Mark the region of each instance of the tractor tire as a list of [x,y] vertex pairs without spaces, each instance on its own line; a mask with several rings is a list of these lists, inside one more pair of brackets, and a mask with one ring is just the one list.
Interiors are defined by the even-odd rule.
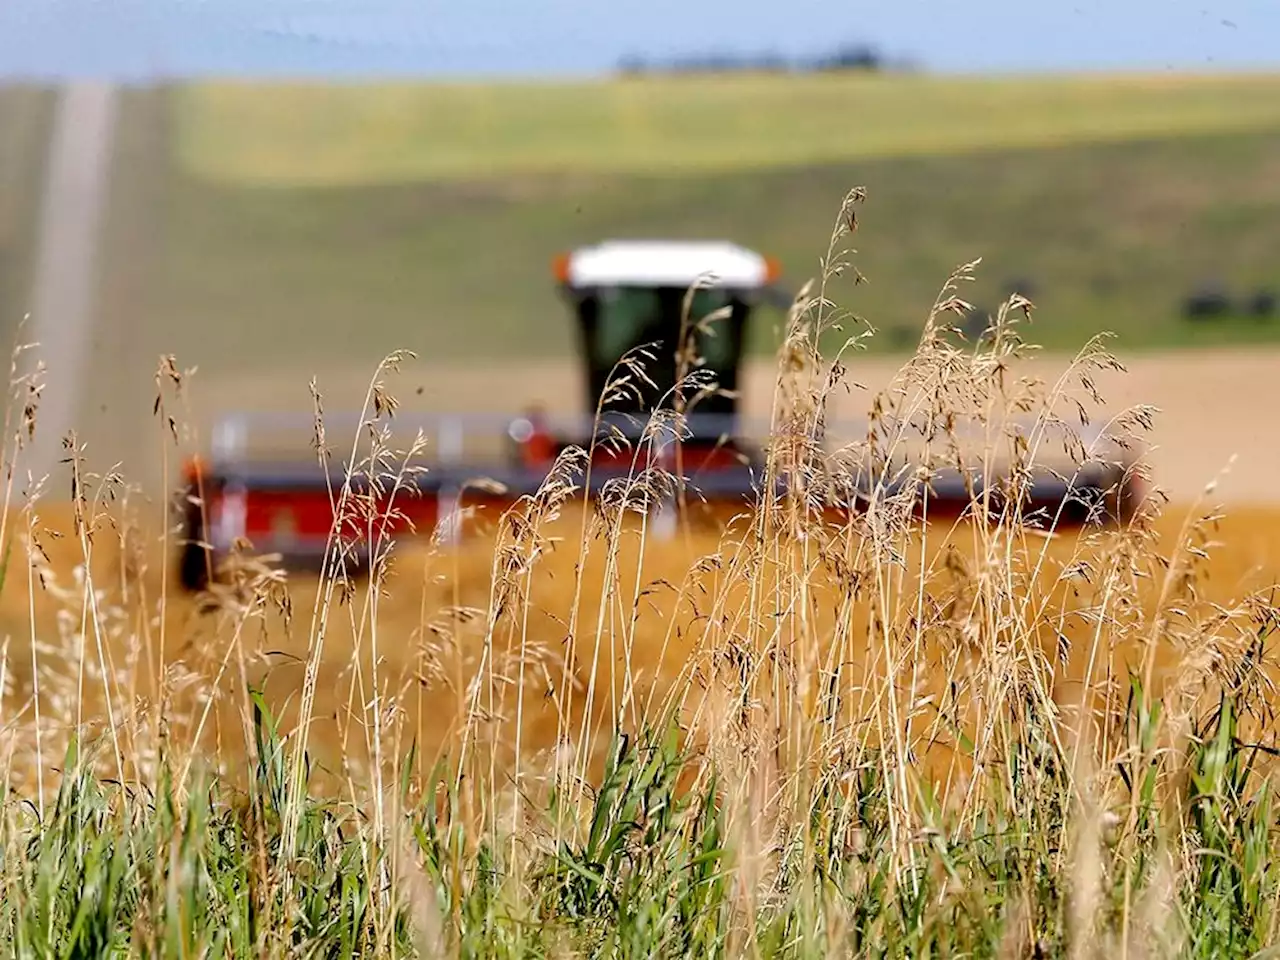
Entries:
[[210,583],[213,562],[212,551],[205,545],[204,514],[202,506],[189,500],[183,512],[178,569],[179,582],[186,591],[196,593],[206,590]]
[[184,590],[193,593],[205,591],[209,585],[210,551],[198,543],[188,540],[182,547],[179,563],[179,580]]

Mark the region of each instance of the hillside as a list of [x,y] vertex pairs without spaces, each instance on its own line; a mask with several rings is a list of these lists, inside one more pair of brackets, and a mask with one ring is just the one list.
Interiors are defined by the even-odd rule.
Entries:
[[[1041,309],[1036,336],[1045,346],[1071,349],[1100,328],[1118,332],[1122,349],[1276,338],[1280,319],[1187,323],[1178,313],[1183,297],[1201,283],[1219,281],[1244,295],[1280,281],[1275,251],[1280,240],[1280,122],[1273,128],[1243,132],[881,159],[674,176],[658,174],[513,175],[465,182],[428,180],[354,187],[251,187],[212,183],[180,173],[170,188],[165,270],[168,306],[193,320],[186,343],[206,342],[213,363],[236,324],[244,323],[264,351],[304,349],[320,362],[326,351],[349,349],[344,329],[359,329],[359,348],[370,361],[401,344],[435,355],[481,359],[497,353],[558,356],[570,349],[572,329],[552,286],[549,263],[560,249],[614,235],[727,236],[777,255],[795,285],[815,275],[845,191],[858,184],[868,187],[855,261],[868,281],[849,302],[879,329],[875,349],[900,349],[914,337],[941,283],[957,264],[982,256],[981,282],[965,291],[975,305],[992,309],[1015,280]],[[772,331],[764,328],[758,345],[768,348]]]
[[[1118,331],[1124,348],[1273,338],[1280,324],[1239,320],[1190,325],[1177,314],[1184,294],[1200,283],[1222,282],[1243,298],[1280,279],[1273,253],[1280,235],[1280,77],[1138,77],[943,80],[925,77],[800,77],[635,80],[596,85],[303,87],[214,84],[127,95],[107,283],[128,272],[133,294],[113,298],[105,324],[127,323],[139,344],[194,354],[211,370],[228,360],[275,366],[285,348],[310,364],[352,354],[344,329],[357,324],[365,361],[405,344],[443,356],[564,355],[573,341],[547,272],[550,259],[564,247],[614,234],[725,235],[776,254],[795,284],[815,274],[842,197],[855,184],[869,189],[856,261],[869,282],[858,292],[855,307],[883,332],[873,347],[898,350],[911,340],[939,285],[957,263],[983,256],[982,283],[968,290],[977,306],[991,309],[1015,280],[1042,310],[1041,342],[1068,349],[1103,326]],[[36,194],[28,161],[26,187],[0,188],[12,210]],[[241,345],[250,334],[256,347],[247,359]]]
[[910,340],[944,277],[957,263],[983,256],[987,284],[971,290],[976,305],[991,309],[1014,280],[1043,308],[1045,346],[1071,348],[1103,326],[1121,333],[1126,347],[1272,338],[1272,325],[1230,321],[1191,327],[1177,316],[1181,296],[1201,282],[1223,282],[1247,294],[1280,279],[1274,257],[1280,162],[1280,77],[1136,77],[945,80],[925,77],[825,76],[631,80],[596,85],[299,87],[222,84],[184,88],[173,97],[176,167],[170,209],[169,305],[205,325],[243,317],[266,348],[294,346],[308,330],[338,333],[356,317],[371,359],[404,342],[438,355],[481,357],[497,351],[555,356],[571,348],[571,332],[551,287],[546,265],[559,249],[610,235],[726,235],[777,254],[795,284],[813,276],[844,192],[858,184],[870,190],[857,262],[869,281],[856,302],[868,320],[886,332],[875,346],[900,350]]
[[[712,81],[645,80],[599,86],[300,88],[227,85],[127,92],[118,154],[95,368],[84,407],[101,449],[135,435],[121,408],[149,417],[152,375],[161,352],[201,369],[197,404],[266,402],[306,406],[306,379],[355,384],[333,404],[357,403],[365,378],[387,351],[407,346],[431,366],[466,364],[478,392],[497,408],[517,404],[487,372],[490,361],[528,357],[554,366],[571,356],[573,331],[551,281],[549,262],[559,250],[610,235],[727,236],[777,255],[795,285],[816,274],[843,195],[854,185],[868,188],[854,262],[869,282],[854,290],[846,277],[834,295],[881,331],[870,347],[879,353],[909,348],[942,282],[956,265],[982,256],[981,280],[963,291],[980,308],[992,309],[1015,282],[1039,307],[1031,338],[1047,347],[1074,350],[1100,328],[1118,332],[1121,355],[1165,346],[1268,342],[1280,339],[1280,316],[1188,322],[1178,312],[1184,296],[1202,283],[1219,281],[1244,298],[1280,280],[1280,78],[1135,78],[942,81],[918,78],[801,78]],[[755,346],[771,348],[775,313],[762,316]],[[547,170],[567,151],[574,161],[558,173]]]

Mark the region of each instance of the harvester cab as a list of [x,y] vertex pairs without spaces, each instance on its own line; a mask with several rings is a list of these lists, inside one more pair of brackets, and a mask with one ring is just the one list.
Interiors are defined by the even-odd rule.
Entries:
[[[753,315],[762,302],[781,302],[778,265],[772,258],[726,241],[615,240],[577,249],[555,258],[554,276],[575,319],[585,384],[585,407],[590,419],[610,432],[636,442],[659,410],[680,412],[678,447],[700,469],[725,469],[757,458],[740,438],[739,397],[742,361]],[[568,444],[587,446],[587,436],[551,435],[538,410],[512,424],[512,437],[520,446],[522,463],[547,463]],[[612,445],[598,445],[593,453],[596,462],[614,457]]]

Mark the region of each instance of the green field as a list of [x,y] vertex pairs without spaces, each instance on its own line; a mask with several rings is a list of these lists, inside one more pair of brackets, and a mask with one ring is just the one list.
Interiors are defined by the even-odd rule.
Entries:
[[[994,308],[1009,282],[1026,278],[1041,314],[1040,340],[1048,347],[1071,347],[1097,328],[1116,330],[1125,348],[1274,337],[1280,325],[1239,321],[1194,326],[1179,317],[1180,298],[1201,281],[1220,279],[1245,295],[1280,280],[1275,248],[1280,236],[1280,124],[1280,119],[1251,130],[974,151],[686,172],[513,173],[467,180],[432,178],[365,185],[254,187],[180,173],[173,185],[170,212],[169,303],[206,329],[243,318],[255,326],[255,342],[280,350],[314,330],[335,331],[356,324],[372,358],[405,341],[432,354],[481,358],[497,352],[559,355],[571,348],[571,329],[554,292],[548,264],[558,250],[614,235],[726,236],[774,253],[796,285],[816,273],[844,192],[858,184],[868,188],[856,262],[869,281],[850,303],[881,331],[877,347],[900,349],[913,338],[942,281],[957,264],[981,256],[987,263],[969,294],[976,305]],[[765,326],[759,344],[767,348],[772,332]],[[315,167],[297,162],[300,180]]]
[[980,80],[854,77],[618,81],[599,85],[261,87],[226,83],[128,93],[106,280],[117,288],[122,271],[135,278],[131,293],[109,298],[107,330],[125,323],[140,342],[200,355],[204,365],[278,363],[283,353],[315,364],[347,328],[358,332],[362,363],[402,344],[436,356],[564,355],[572,333],[551,284],[548,261],[563,248],[613,235],[727,236],[776,254],[796,285],[814,274],[843,195],[856,184],[869,189],[856,261],[869,281],[851,304],[881,331],[880,350],[909,344],[939,285],[956,264],[981,256],[983,282],[967,291],[979,307],[994,307],[1012,280],[1026,280],[1043,317],[1038,335],[1047,347],[1069,346],[1099,327],[1117,330],[1125,348],[1272,337],[1280,326],[1243,320],[1191,326],[1178,317],[1179,298],[1200,281],[1221,280],[1243,296],[1280,279],[1273,251],[1280,236],[1280,77],[1178,77]]
[[945,276],[957,264],[981,255],[989,264],[971,298],[992,308],[1012,279],[1044,280],[1028,291],[1043,310],[1042,343],[1067,347],[1102,326],[1118,331],[1126,347],[1274,337],[1271,325],[1243,321],[1193,328],[1178,318],[1178,300],[1192,285],[1217,278],[1246,292],[1280,279],[1274,256],[1280,161],[1280,79],[1269,77],[952,80],[856,77],[622,81],[592,85],[259,88],[228,83],[184,89],[173,98],[176,171],[169,210],[168,304],[205,330],[244,318],[268,352],[297,345],[310,331],[357,326],[372,358],[405,341],[434,355],[482,357],[498,351],[556,356],[572,348],[571,331],[552,290],[547,264],[559,249],[611,235],[728,236],[778,255],[796,284],[813,275],[844,192],[858,184],[870,190],[857,262],[869,281],[854,304],[884,334],[878,346],[899,349],[910,340]]

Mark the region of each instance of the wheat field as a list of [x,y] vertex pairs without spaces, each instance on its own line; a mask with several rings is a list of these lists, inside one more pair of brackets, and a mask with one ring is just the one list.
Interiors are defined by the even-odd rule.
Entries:
[[[614,557],[600,541],[578,550],[581,509],[568,508],[546,535],[567,541],[534,568],[527,589],[529,616],[508,656],[531,665],[522,749],[536,755],[553,748],[557,716],[544,694],[564,682],[564,639],[574,609],[589,637],[572,672],[579,687],[586,690],[593,665],[597,685],[615,698],[623,682],[669,690],[697,653],[694,605],[716,593],[714,571],[697,575],[713,556],[727,567],[741,546],[741,531],[722,536],[703,530],[666,542],[640,542],[639,530],[631,530]],[[406,750],[410,738],[430,757],[455,744],[466,715],[457,676],[473,677],[483,646],[484,621],[494,584],[494,537],[483,533],[460,547],[434,551],[408,544],[385,577],[374,626],[365,610],[367,584],[358,585],[348,607],[333,614],[320,667],[313,743],[327,763],[339,764],[344,750],[362,752],[365,744],[340,716],[352,706],[356,664],[369,671],[370,645],[376,632],[381,675],[411,714],[396,749]],[[128,677],[142,696],[154,691],[163,640],[165,664],[201,684],[215,681],[226,657],[245,660],[222,677],[223,700],[206,725],[203,747],[234,761],[247,748],[240,731],[247,702],[234,695],[234,687],[246,680],[263,686],[286,726],[295,714],[308,652],[309,627],[325,585],[314,575],[293,573],[288,578],[289,615],[271,603],[237,631],[233,614],[203,611],[207,600],[181,593],[174,583],[173,559],[162,554],[154,528],[146,545],[137,530],[122,538],[110,510],[97,520],[90,564],[104,639],[103,656],[112,664],[136,663]],[[38,556],[30,588],[24,563],[12,563],[0,604],[11,682],[26,689],[32,676],[31,628],[34,622],[42,659],[75,663],[71,649],[59,650],[55,638],[94,613],[83,592],[84,555],[70,505],[53,503],[42,506],[32,524],[47,561]],[[1187,538],[1187,519],[1216,516],[1204,535],[1195,593],[1199,617],[1217,605],[1229,606],[1280,581],[1280,508],[1265,506],[1211,511],[1193,504],[1169,504],[1154,524],[1151,551],[1173,557]],[[1121,534],[1066,534],[1044,546],[1045,566],[1026,593],[1050,608],[1081,609],[1094,599],[1087,594],[1071,603],[1058,579],[1063,568],[1087,557],[1096,560]],[[913,552],[908,566],[944,569],[951,546],[971,570],[982,549],[971,523],[937,528]],[[830,644],[837,642],[842,593],[836,577],[807,574],[814,619],[805,629]],[[1094,679],[1141,664],[1148,638],[1133,637],[1108,648],[1093,666]],[[1053,699],[1067,707],[1078,694],[1086,660],[1077,655],[1054,677]],[[948,673],[955,650],[921,649],[922,686],[933,689]],[[1154,670],[1161,687],[1176,679],[1188,652],[1161,643]],[[1078,647],[1088,643],[1090,629],[1082,621],[1063,615],[1060,631]],[[1153,576],[1136,591],[1149,617],[1165,584]],[[469,629],[444,622],[450,607],[471,608],[479,619]],[[789,591],[784,571],[800,579],[802,567],[777,562],[769,585]],[[87,687],[95,725],[106,724],[100,688]],[[866,648],[847,651],[863,670],[876,655]],[[913,603],[912,578],[897,588],[898,603]],[[855,633],[866,635],[866,610],[857,610]],[[29,517],[15,513],[8,523],[22,531]],[[1014,547],[1039,560],[1038,543]],[[821,662],[834,653],[820,645],[810,653]],[[506,725],[499,736],[513,746],[514,725]],[[1048,650],[1059,638],[1041,636]],[[579,584],[574,566],[584,563]]]
[[[1088,613],[1100,598],[1070,582],[1063,571],[1116,562],[1117,551],[1134,550],[1152,569],[1127,573],[1126,598],[1150,620],[1175,601],[1190,624],[1274,584],[1280,567],[1280,508],[1268,495],[1269,450],[1248,451],[1233,473],[1216,477],[1215,453],[1228,463],[1256,421],[1232,415],[1230,384],[1268,358],[1229,352],[1208,365],[1187,357],[1138,362],[1136,376],[1111,361],[1082,363],[1081,384],[1113,398],[1101,417],[1122,420],[1125,408],[1154,393],[1167,417],[1153,419],[1144,453],[1153,491],[1174,491],[1141,531],[1061,532],[1048,537],[999,529],[993,536],[965,522],[899,530],[901,544],[869,548],[866,530],[857,533],[855,554],[880,576],[873,598],[852,602],[848,571],[830,557],[842,534],[827,532],[823,550],[777,546],[767,558],[748,545],[748,511],[729,532],[701,530],[664,542],[635,528],[611,535],[576,503],[563,503],[536,537],[548,541],[519,582],[521,622],[500,629],[499,596],[513,589],[492,515],[485,532],[456,550],[401,543],[375,585],[365,581],[339,587],[302,572],[257,574],[256,586],[232,599],[184,596],[175,585],[175,545],[155,499],[75,505],[52,500],[10,515],[7,525],[34,563],[11,566],[0,602],[0,623],[10,640],[7,669],[13,682],[31,689],[42,656],[100,674],[98,688],[77,676],[75,694],[55,692],[101,730],[114,723],[103,695],[162,699],[176,676],[205,705],[175,719],[192,739],[187,748],[234,763],[242,759],[252,707],[245,689],[260,686],[285,727],[296,719],[308,661],[316,668],[307,742],[333,771],[374,750],[361,706],[376,685],[396,703],[396,742],[385,749],[437,757],[476,732],[475,679],[499,677],[502,706],[488,721],[488,748],[510,765],[551,752],[568,723],[562,689],[589,690],[601,731],[626,708],[637,721],[668,692],[684,686],[717,644],[708,637],[706,597],[741,620],[718,629],[762,643],[759,618],[799,616],[784,632],[807,649],[808,670],[844,657],[864,691],[905,666],[899,656],[876,648],[872,619],[907,617],[942,577],[949,591],[988,568],[1016,578],[1029,633],[1019,641],[1047,656],[1093,644],[1089,655],[1064,657],[1044,695],[1066,710],[1151,657],[1149,680],[1174,681],[1193,652],[1145,634],[1102,645]],[[847,382],[825,399],[833,417],[865,415],[867,397],[892,397],[908,367],[853,358]],[[944,644],[911,649],[911,685],[934,692],[955,679],[970,651],[946,630]],[[1046,378],[1066,399],[1070,357],[1037,358],[1008,349],[999,366],[1028,378]],[[778,401],[777,368],[759,362],[748,371],[747,415],[766,416]],[[461,370],[431,376],[433,392],[415,403],[447,401],[460,408],[478,395]],[[535,368],[497,376],[508,384],[566,383],[567,376]],[[948,347],[950,363],[981,367],[982,353]],[[566,636],[579,636],[572,661],[566,660]],[[253,391],[243,383],[239,399],[252,405]],[[747,585],[752,601],[727,597]],[[897,559],[887,576],[884,549]]]

